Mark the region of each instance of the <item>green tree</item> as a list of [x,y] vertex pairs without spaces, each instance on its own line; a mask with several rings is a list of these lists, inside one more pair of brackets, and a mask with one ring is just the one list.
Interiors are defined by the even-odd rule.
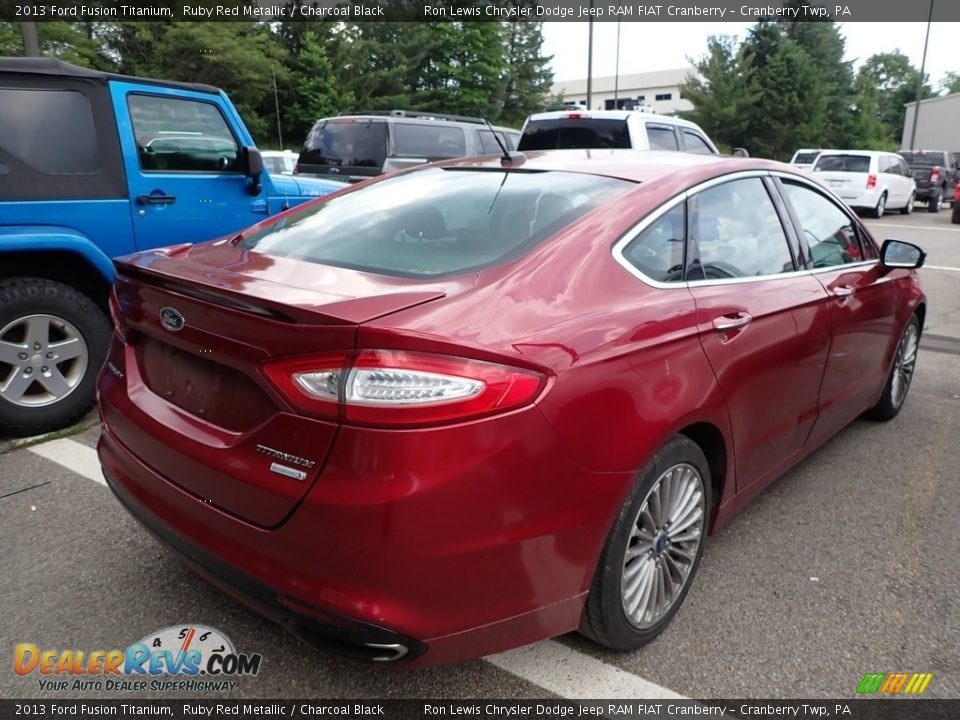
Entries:
[[315,121],[319,118],[351,110],[355,101],[349,92],[343,92],[336,81],[324,39],[319,33],[307,31],[298,38],[296,54],[291,56],[288,63],[289,71],[286,75],[281,109],[284,137],[287,144],[301,143]]
[[960,73],[951,71],[945,72],[945,74],[939,85],[940,89],[946,94],[960,93]]
[[701,126],[715,141],[727,149],[748,144],[748,134],[751,113],[760,93],[751,86],[753,69],[751,61],[739,50],[734,36],[709,36],[707,43],[707,53],[697,61],[690,60],[698,72],[698,76],[690,76],[680,87],[680,95],[691,102],[694,108],[683,115]]
[[504,45],[504,56],[503,67],[505,85],[503,89],[503,104],[499,119],[503,123],[519,127],[528,115],[544,110],[552,99],[550,94],[554,75],[548,66],[553,56],[544,56],[541,49],[543,44],[542,23],[522,22],[507,22],[503,29]]
[[[916,101],[917,83],[920,73],[910,62],[908,57],[898,50],[873,55],[859,68],[857,81],[858,92],[857,105],[875,107],[874,113],[884,129],[883,136],[885,141],[899,145],[903,132],[905,112],[904,105]],[[933,97],[933,91],[925,81],[921,88],[921,98]]]
[[[41,56],[55,57],[74,64],[101,70],[114,70],[117,64],[108,54],[104,42],[104,34],[112,27],[111,23],[49,21],[36,23],[37,33]],[[21,56],[24,51],[20,23],[12,22],[0,22],[0,56]]]

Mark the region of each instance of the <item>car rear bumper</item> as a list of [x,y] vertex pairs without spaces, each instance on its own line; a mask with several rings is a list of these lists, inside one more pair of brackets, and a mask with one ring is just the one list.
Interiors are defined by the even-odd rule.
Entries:
[[[130,412],[125,394],[101,393],[102,436],[97,450],[110,486],[129,511],[197,571],[229,593],[313,645],[339,655],[370,661],[391,657],[391,664],[418,667],[468,659],[576,629],[598,555],[631,478],[627,473],[589,473],[578,468],[560,447],[539,410],[533,406],[495,419],[502,425],[489,435],[468,424],[410,432],[343,427],[318,481],[284,524],[267,530],[228,513],[162,476],[130,452],[108,422],[113,411]],[[460,460],[437,459],[452,450]],[[102,406],[113,401],[120,405],[105,413]]]

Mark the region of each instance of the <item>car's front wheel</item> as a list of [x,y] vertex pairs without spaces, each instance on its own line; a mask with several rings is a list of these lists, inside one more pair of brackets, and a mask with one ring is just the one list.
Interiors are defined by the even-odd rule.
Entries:
[[104,360],[111,333],[110,324],[102,310],[89,298],[71,286],[44,278],[21,278],[0,281],[0,435],[26,436],[52,430],[68,425],[82,417],[93,405],[95,398],[95,378]]
[[900,411],[906,398],[914,373],[918,351],[920,335],[920,322],[914,313],[908,322],[897,348],[892,367],[880,399],[877,404],[866,413],[867,418],[884,422],[893,419]]
[[608,648],[623,650],[635,649],[655,639],[668,625],[682,604],[695,575],[703,552],[711,503],[710,471],[706,458],[698,445],[685,436],[675,436],[654,456],[640,474],[619,513],[601,554],[581,620],[580,632]]

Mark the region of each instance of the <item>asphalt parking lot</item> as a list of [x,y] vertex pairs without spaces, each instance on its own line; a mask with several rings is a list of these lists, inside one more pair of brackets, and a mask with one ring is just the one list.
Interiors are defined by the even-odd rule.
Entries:
[[[916,242],[928,250],[927,266],[921,272],[930,307],[915,379],[903,413],[888,425],[858,421],[761,494],[730,526],[711,538],[691,594],[670,628],[648,648],[625,654],[607,652],[574,634],[463,665],[409,673],[371,670],[329,658],[305,646],[192,575],[132,520],[98,478],[96,425],[70,437],[18,448],[0,445],[0,652],[0,698],[44,697],[35,675],[22,679],[10,670],[14,644],[29,642],[45,648],[110,649],[124,647],[161,628],[196,622],[225,631],[239,651],[263,654],[262,671],[223,697],[302,698],[481,698],[607,697],[852,698],[865,672],[933,672],[925,697],[960,698],[960,491],[956,470],[960,463],[960,226],[950,225],[948,211],[929,215],[922,207],[911,217],[892,215],[867,222],[880,240],[890,237]],[[112,693],[76,692],[55,697],[116,697]]]

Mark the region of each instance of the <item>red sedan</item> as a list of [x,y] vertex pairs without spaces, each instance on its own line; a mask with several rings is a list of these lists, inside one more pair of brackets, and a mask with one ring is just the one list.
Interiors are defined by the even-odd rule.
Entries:
[[721,527],[760,490],[861,414],[888,421],[902,408],[913,374],[926,305],[915,271],[926,257],[915,245],[887,240],[881,249],[850,209],[817,182],[781,163],[656,152],[558,151],[508,158],[475,158],[428,166],[359,185],[277,216],[233,238],[136,254],[118,262],[112,306],[117,331],[98,385],[103,431],[98,451],[110,486],[129,511],[201,574],[313,645],[353,658],[415,667],[463,660],[578,629],[609,648],[634,649],[658,636],[678,611],[696,573],[708,533]]

